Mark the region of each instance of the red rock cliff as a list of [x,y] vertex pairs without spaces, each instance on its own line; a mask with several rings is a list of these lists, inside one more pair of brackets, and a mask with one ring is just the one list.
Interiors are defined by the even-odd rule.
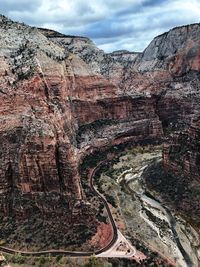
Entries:
[[[87,38],[62,35],[53,31],[33,28],[11,21],[1,15],[0,20],[0,99],[1,103],[0,112],[0,138],[2,146],[0,150],[0,174],[1,212],[8,214],[14,207],[14,201],[10,201],[16,193],[20,195],[15,203],[19,203],[35,196],[34,204],[43,212],[51,213],[52,207],[40,198],[41,194],[54,200],[54,194],[64,198],[66,202],[65,208],[68,212],[72,210],[73,203],[83,198],[80,176],[78,170],[80,160],[91,147],[101,147],[116,141],[123,142],[131,139],[135,141],[149,139],[160,139],[164,132],[187,127],[199,112],[200,95],[199,86],[200,52],[200,41],[198,37],[200,32],[200,25],[198,24],[176,28],[154,39],[143,53],[130,53],[123,51],[107,54],[100,50]],[[26,211],[23,205],[18,205],[16,213],[26,215]],[[87,213],[81,218],[92,218]],[[194,161],[191,168],[195,169]],[[54,213],[58,212],[54,206]]]
[[164,166],[166,170],[170,170],[178,176],[185,176],[192,181],[196,182],[200,182],[200,118],[195,118],[192,122],[191,126],[186,131],[182,132],[173,133],[168,143],[164,145],[164,150],[163,154],[164,158]]

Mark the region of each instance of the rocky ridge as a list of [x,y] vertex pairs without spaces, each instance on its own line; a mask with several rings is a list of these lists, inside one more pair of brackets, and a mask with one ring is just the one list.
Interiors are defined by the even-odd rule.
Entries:
[[120,51],[107,54],[97,48],[93,42],[85,37],[67,36],[51,30],[33,28],[26,25],[14,22],[1,15],[0,20],[0,99],[1,103],[0,114],[0,139],[2,144],[0,162],[0,205],[1,215],[12,216],[25,219],[36,209],[39,213],[49,217],[53,210],[56,218],[65,213],[67,218],[70,214],[73,223],[82,218],[81,223],[88,226],[98,224],[95,217],[95,209],[92,205],[88,206],[80,177],[79,166],[85,156],[95,149],[101,149],[109,145],[115,145],[129,141],[161,140],[164,134],[176,130],[187,129],[199,113],[200,93],[199,89],[200,51],[200,42],[199,37],[200,25],[196,24],[173,29],[169,32],[155,38],[143,53],[132,53],[125,51]]

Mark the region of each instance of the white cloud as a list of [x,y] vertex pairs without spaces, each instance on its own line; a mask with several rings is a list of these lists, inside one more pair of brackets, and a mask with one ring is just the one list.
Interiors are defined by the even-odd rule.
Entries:
[[119,49],[127,49],[136,51],[143,50],[148,43],[157,35],[169,30],[170,28],[184,24],[199,22],[200,8],[200,0],[194,0],[125,0],[121,1],[117,0],[55,0],[20,0],[16,1],[12,0],[1,0],[2,13],[17,21],[22,21],[28,24],[42,27],[51,28],[64,33],[68,34],[89,36],[102,48],[108,51]]

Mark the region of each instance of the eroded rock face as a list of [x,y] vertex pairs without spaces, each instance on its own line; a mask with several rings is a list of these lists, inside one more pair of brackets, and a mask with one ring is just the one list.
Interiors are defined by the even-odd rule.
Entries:
[[157,96],[157,113],[165,128],[176,128],[177,123],[183,126],[190,125],[192,118],[197,116],[199,111],[199,101],[200,97],[199,84],[200,54],[200,41],[198,37],[200,29],[199,23],[185,26],[176,28],[155,38],[144,51],[143,53],[133,53],[126,51],[118,51],[108,54],[97,48],[89,39],[80,37],[68,36],[64,38],[58,37],[56,34],[45,32],[45,35],[56,43],[62,44],[67,50],[81,57],[96,74],[100,74],[117,86],[117,95],[125,95],[149,97]]
[[73,187],[71,192],[80,197],[79,189],[73,181],[69,178],[72,174],[74,179],[77,175],[75,168],[76,162],[75,155],[75,151],[71,145],[74,133],[70,104],[67,99],[72,86],[69,76],[66,72],[65,61],[65,53],[63,49],[51,43],[35,29],[22,25],[2,21],[1,34],[2,39],[1,44],[1,61],[4,68],[1,72],[1,84],[3,91],[1,94],[1,128],[2,151],[1,162],[1,181],[5,180],[5,173],[11,173],[13,186],[18,188],[23,192],[46,191],[57,191],[68,186]]
[[[155,38],[143,53],[132,53],[125,51],[119,51],[108,54],[97,48],[92,41],[84,37],[66,36],[50,30],[38,29],[14,22],[2,16],[0,20],[0,119],[0,139],[2,145],[0,151],[0,205],[2,214],[22,214],[25,218],[28,210],[20,204],[16,207],[16,203],[22,203],[26,194],[26,204],[30,196],[34,204],[30,204],[29,210],[37,207],[42,214],[50,214],[52,210],[52,201],[62,207],[62,197],[65,199],[64,212],[71,212],[76,202],[80,208],[76,215],[85,218],[85,223],[95,224],[95,215],[90,207],[85,204],[85,197],[81,184],[79,165],[84,156],[95,148],[123,143],[128,140],[154,140],[163,138],[163,131],[186,128],[199,113],[200,94],[199,87],[200,51],[200,42],[198,38],[200,29],[199,24],[174,29],[169,32]],[[58,209],[61,215],[63,207]],[[48,206],[44,201],[48,198]],[[56,204],[53,209],[56,214]],[[17,201],[10,201],[11,197]]]
[[198,117],[192,121],[192,123],[188,130],[183,132],[179,132],[172,134],[169,143],[164,145],[164,154],[163,152],[164,160],[164,167],[168,170],[170,170],[178,176],[182,176],[183,175],[187,177],[192,181],[198,183],[200,180],[200,118]]
[[188,129],[181,132],[177,131],[173,132],[167,139],[169,141],[164,144],[163,155],[163,163],[155,164],[146,171],[146,181],[149,188],[158,192],[162,199],[171,207],[183,215],[192,224],[199,228],[200,224],[200,205],[199,201],[200,185],[200,148],[199,144],[200,136],[200,122],[199,117],[192,121],[191,125]]
[[102,144],[113,140],[131,138],[136,141],[145,139],[146,138],[156,139],[154,137],[161,138],[163,134],[161,123],[155,111],[155,99],[141,97],[137,98],[133,98],[129,96],[124,96],[122,97],[98,100],[94,102],[82,101],[74,100],[74,106],[78,121],[79,127],[77,135],[77,141],[79,146],[83,148],[88,145],[97,146],[100,139]]

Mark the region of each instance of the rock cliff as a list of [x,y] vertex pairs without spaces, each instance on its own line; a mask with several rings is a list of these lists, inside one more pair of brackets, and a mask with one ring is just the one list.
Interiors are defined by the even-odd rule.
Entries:
[[196,117],[192,122],[190,126],[186,131],[172,133],[168,143],[164,145],[164,154],[163,152],[164,160],[164,165],[167,170],[171,169],[171,172],[183,175],[194,181],[199,181],[200,175],[200,117]]
[[[187,129],[199,114],[200,96],[199,86],[200,54],[200,25],[197,24],[176,28],[154,39],[143,53],[133,53],[126,51],[118,51],[108,54],[97,48],[93,42],[86,37],[68,36],[46,29],[38,29],[12,21],[1,15],[0,20],[0,131],[1,148],[0,153],[0,216],[15,216],[16,222],[22,218],[26,220],[36,209],[40,216],[47,216],[47,220],[58,220],[61,215],[66,222],[65,232],[77,221],[88,227],[98,224],[93,204],[88,205],[82,185],[81,176],[79,172],[79,166],[85,155],[96,149],[129,141],[161,140],[164,134],[176,130]],[[195,158],[192,153],[191,160],[191,168],[195,170],[199,157]],[[172,166],[171,162],[166,160],[166,166]],[[52,219],[52,210],[55,215]]]
[[177,122],[183,126],[190,124],[192,118],[198,116],[199,104],[199,83],[200,53],[200,41],[198,37],[200,29],[199,23],[175,28],[155,38],[144,51],[143,53],[133,53],[126,51],[118,51],[108,54],[97,48],[92,41],[87,38],[80,37],[68,36],[62,38],[52,34],[50,36],[47,30],[45,35],[56,43],[61,44],[68,50],[82,58],[96,74],[100,74],[117,86],[117,95],[129,95],[132,97],[139,96],[156,98],[157,102],[156,108],[156,112],[165,129],[166,128],[175,128]]
[[183,216],[187,218],[195,225],[199,227],[200,225],[200,205],[199,201],[200,191],[200,127],[200,121],[199,116],[192,121],[190,126],[187,130],[180,132],[177,131],[171,134],[171,135],[168,139],[168,143],[164,143],[163,155],[164,171],[173,179],[168,179],[166,183],[163,178],[162,184],[163,188],[168,188],[162,194],[168,194],[168,201],[175,206],[175,208],[182,212]]
[[200,136],[200,131],[199,116],[193,120],[190,126],[187,130],[181,131],[176,130],[168,136],[164,144],[163,153],[163,162],[155,163],[145,171],[145,177],[148,188],[154,192],[158,192],[157,197],[159,196],[160,200],[167,204],[171,208],[183,216],[187,221],[198,229],[200,226],[200,201],[199,203],[200,189],[200,148],[199,144]]

